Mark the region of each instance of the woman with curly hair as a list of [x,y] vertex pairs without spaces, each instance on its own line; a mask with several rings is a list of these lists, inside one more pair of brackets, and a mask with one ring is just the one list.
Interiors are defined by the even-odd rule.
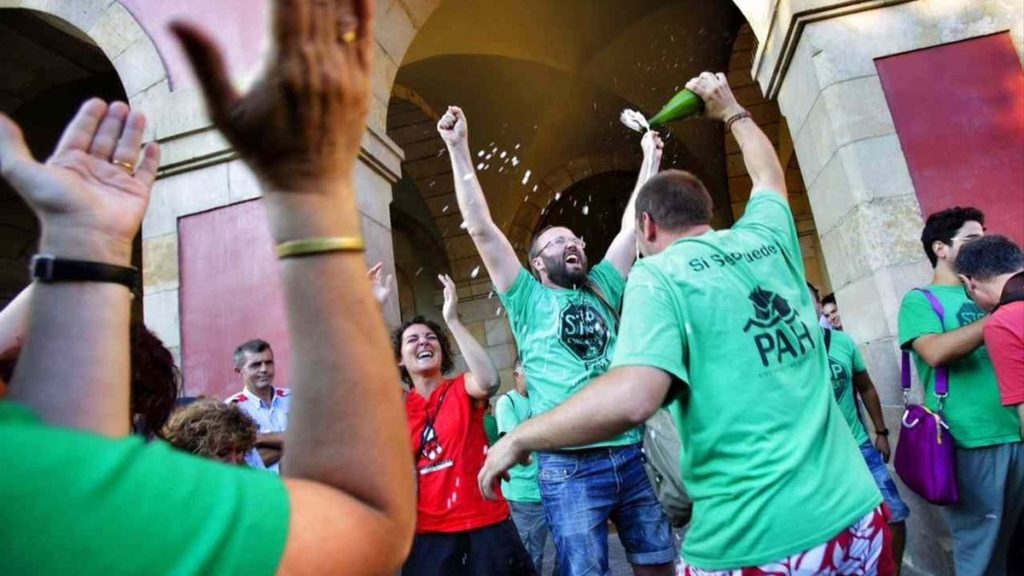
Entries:
[[451,378],[444,377],[453,367],[452,350],[445,332],[435,323],[420,316],[406,322],[393,333],[392,341],[403,381],[410,387],[405,404],[416,472],[418,493],[416,535],[402,574],[422,576],[465,574],[485,574],[497,576],[534,574],[533,567],[511,520],[508,505],[503,499],[492,501],[484,499],[477,486],[476,479],[484,460],[487,443],[483,421],[487,400],[498,390],[499,378],[495,364],[458,318],[456,286],[449,276],[439,276],[444,288],[443,317],[462,353],[469,371]]
[[171,445],[180,450],[229,464],[242,465],[245,460],[245,455],[255,446],[259,425],[236,405],[226,404],[215,398],[205,397],[177,410],[172,414],[163,431],[163,436]]

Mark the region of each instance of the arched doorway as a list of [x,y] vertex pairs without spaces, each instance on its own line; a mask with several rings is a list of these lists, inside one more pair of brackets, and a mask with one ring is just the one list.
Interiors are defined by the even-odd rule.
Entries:
[[[51,153],[64,127],[84,100],[90,97],[126,101],[127,96],[113,64],[90,38],[64,21],[46,13],[22,9],[0,9],[0,40],[5,48],[5,57],[0,60],[0,110],[15,120],[23,129],[30,148],[36,158],[43,160]],[[5,304],[28,284],[27,265],[37,245],[39,230],[35,217],[14,191],[4,182],[0,180],[0,305]],[[135,266],[141,263],[140,244],[136,241]],[[141,299],[136,299],[136,313],[141,313]]]

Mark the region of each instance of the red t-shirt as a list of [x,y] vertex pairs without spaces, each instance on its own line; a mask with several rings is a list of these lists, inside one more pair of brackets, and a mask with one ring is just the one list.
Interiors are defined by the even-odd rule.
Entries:
[[1024,403],[1024,301],[1015,301],[999,307],[990,317],[983,330],[985,343],[995,371],[1003,406],[1009,406]]
[[446,380],[426,399],[413,390],[408,393],[405,405],[417,475],[418,494],[417,503],[417,533],[441,532],[451,533],[477,529],[506,520],[509,516],[509,508],[503,498],[496,501],[485,500],[478,488],[477,477],[485,459],[487,443],[483,422],[484,406],[469,396],[465,389],[465,379],[463,374],[450,380]]

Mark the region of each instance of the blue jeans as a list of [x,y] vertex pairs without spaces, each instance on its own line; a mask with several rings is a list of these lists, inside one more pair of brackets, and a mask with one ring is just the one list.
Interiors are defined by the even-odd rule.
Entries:
[[554,539],[560,569],[563,576],[609,576],[607,520],[611,519],[615,523],[629,563],[636,565],[658,565],[674,563],[677,555],[667,517],[655,495],[644,468],[644,457],[638,444],[620,447],[537,453],[539,469],[539,481],[543,504]]
[[904,522],[911,512],[902,499],[886,464],[881,455],[870,441],[869,441],[862,444],[860,448],[863,457],[883,497],[891,515],[890,524]]

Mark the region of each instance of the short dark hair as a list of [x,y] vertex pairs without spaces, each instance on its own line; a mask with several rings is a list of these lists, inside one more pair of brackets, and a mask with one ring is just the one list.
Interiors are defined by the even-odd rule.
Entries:
[[836,299],[834,293],[830,293],[821,299],[821,304],[823,305],[830,304],[837,305]]
[[545,232],[555,227],[551,225],[546,225],[533,235],[530,241],[528,252],[528,268],[532,271],[532,260],[538,256],[540,252],[540,248],[538,246],[539,239]]
[[984,226],[985,215],[977,208],[956,206],[930,215],[926,221],[921,238],[924,250],[933,267],[937,265],[938,258],[932,247],[935,241],[939,241],[951,247],[953,238],[968,221],[975,221]]
[[[404,323],[392,332],[392,343],[396,360],[401,361],[402,337],[405,331],[413,325],[426,325],[437,337],[442,351],[441,374],[448,374],[454,367],[454,362],[450,342],[445,331],[436,323],[421,315],[417,315]],[[412,380],[407,370],[403,366],[399,366],[402,380],[405,384],[412,384]]]
[[1001,235],[988,235],[966,244],[960,249],[955,264],[955,268],[959,274],[982,281],[987,281],[997,276],[1019,272],[1024,269],[1024,252],[1011,240]]
[[820,303],[821,299],[820,296],[820,292],[817,287],[808,281],[807,280],[806,284],[809,290],[814,297],[816,301]]
[[236,368],[242,368],[245,363],[245,352],[259,354],[268,350],[272,350],[270,345],[265,340],[258,339],[252,339],[243,343],[237,347],[233,354],[233,358]]
[[694,226],[710,224],[713,212],[713,201],[703,183],[691,173],[679,170],[667,170],[650,178],[639,191],[635,203],[636,218],[639,220],[645,212],[660,226],[670,231],[681,231]]
[[133,420],[132,425],[136,432],[144,436],[159,435],[173,410],[180,391],[181,376],[171,353],[157,336],[153,333],[141,322],[133,322],[130,327],[130,367],[131,371],[130,392],[130,408]]

